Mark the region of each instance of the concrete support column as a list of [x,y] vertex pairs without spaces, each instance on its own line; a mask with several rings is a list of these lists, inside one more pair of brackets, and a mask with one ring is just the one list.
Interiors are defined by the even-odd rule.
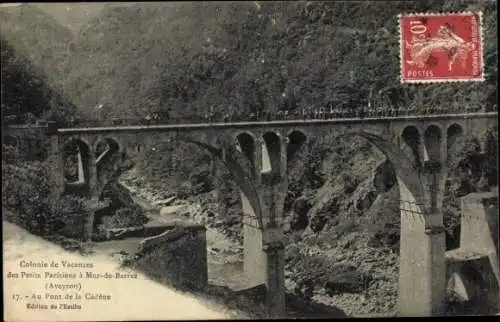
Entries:
[[62,153],[61,149],[59,145],[59,139],[57,135],[50,135],[50,139],[49,157],[51,170],[49,168],[51,180],[53,185],[53,190],[54,200],[57,200],[64,192],[64,184],[65,186],[64,177],[64,169],[63,162]]
[[266,253],[266,269],[267,267],[266,276],[266,305],[268,318],[285,318],[285,272],[284,249],[284,245],[282,241],[276,241],[272,243],[267,243],[263,246]]
[[425,145],[425,140],[424,129],[419,129],[420,135],[419,139],[418,152],[419,159],[421,164],[429,160],[429,157],[427,149]]
[[[219,216],[223,217],[227,215],[227,207],[226,203],[225,198],[227,194],[227,182],[224,182],[223,173],[223,167],[219,160],[215,159],[213,161],[213,168],[212,168],[215,187],[215,197],[217,204],[217,209]],[[224,151],[223,152],[223,158],[225,158]]]
[[255,213],[246,196],[241,192],[242,207],[243,211],[244,253],[244,272],[250,284],[255,285],[261,284],[266,282],[266,255],[263,249],[263,232],[256,217]]
[[92,240],[93,228],[94,223],[95,213],[99,208],[98,207],[98,198],[94,197],[90,199],[91,208],[90,206],[89,214],[85,220],[84,235],[84,241],[89,242],[89,244]]
[[78,153],[77,157],[78,163],[78,176],[77,174],[78,179],[77,182],[82,183],[84,183],[86,179],[87,179],[85,174],[83,162],[82,157],[82,152],[79,146],[78,147]]
[[88,154],[87,158],[88,178],[85,179],[88,180],[89,195],[91,198],[96,197],[94,198],[98,198],[101,196],[94,196],[95,191],[97,191],[98,184],[97,169],[97,164],[95,155],[93,151],[89,151],[89,156]]
[[254,160],[253,160],[255,167],[255,175],[256,181],[255,183],[256,187],[260,186],[261,182],[261,173],[263,165],[262,164],[262,151],[263,141],[262,137],[257,137],[255,143]]
[[404,316],[424,316],[439,315],[443,313],[446,281],[445,260],[445,237],[441,213],[425,216],[419,211],[407,211],[402,204],[400,251],[399,296],[399,315]]
[[288,177],[287,173],[288,165],[287,153],[288,149],[289,138],[285,136],[280,135],[280,173],[279,171],[280,178],[279,182],[274,189],[274,209],[275,213],[276,223],[278,227],[282,227],[284,220],[284,204],[288,191]]
[[427,265],[430,265],[427,271],[430,272],[430,276],[427,282],[430,293],[430,308],[426,309],[430,312],[427,315],[439,316],[444,314],[445,310],[446,284],[446,273],[445,252],[446,248],[445,235],[445,230],[442,224],[442,214],[438,215],[434,215],[441,218],[441,224],[440,224],[426,228],[425,232],[426,236],[426,244],[425,248],[429,251]]

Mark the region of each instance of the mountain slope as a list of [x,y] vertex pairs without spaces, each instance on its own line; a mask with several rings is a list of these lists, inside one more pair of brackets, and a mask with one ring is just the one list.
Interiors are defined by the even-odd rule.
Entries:
[[15,7],[4,7],[0,8],[0,32],[3,38],[12,46],[15,51],[28,58],[35,67],[39,69],[48,76],[48,80],[52,86],[60,86],[63,78],[64,71],[62,67],[61,62],[66,60],[69,44],[73,40],[73,35],[69,29],[59,24],[53,17],[31,4],[25,4]]
[[85,25],[96,16],[98,16],[106,4],[104,3],[73,3],[69,4],[61,3],[34,3],[33,6],[35,6],[54,17],[61,25],[66,27],[73,32],[71,33],[77,34],[81,29]]
[[[65,82],[77,101],[84,106],[93,106],[99,102],[106,101],[115,106],[112,113],[116,118],[123,114],[141,117],[153,110],[166,113],[202,114],[215,105],[221,114],[264,110],[315,108],[331,106],[354,108],[377,101],[384,106],[414,106],[418,109],[431,105],[448,105],[455,109],[470,103],[492,105],[496,99],[496,79],[497,71],[495,2],[460,1],[393,2],[389,5],[382,2],[308,2],[298,1],[286,3],[273,2],[205,3],[170,3],[136,4],[125,7],[108,6],[82,30],[68,63],[69,74]],[[404,12],[458,11],[471,10],[484,12],[485,56],[487,83],[438,84],[427,87],[401,85],[399,81],[399,44],[397,14]]]
[[68,116],[78,114],[76,107],[71,103],[67,97],[52,87],[47,76],[28,59],[14,49],[9,42],[0,34],[1,62],[1,89],[2,97],[1,101],[2,115],[2,123],[9,124],[30,123],[39,118],[49,118],[55,120],[61,121],[68,118]]

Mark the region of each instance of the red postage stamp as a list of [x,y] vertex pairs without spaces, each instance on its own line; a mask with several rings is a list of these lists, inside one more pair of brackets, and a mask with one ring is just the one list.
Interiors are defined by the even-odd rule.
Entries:
[[423,83],[469,81],[484,81],[482,42],[482,17],[481,12],[465,12],[461,13],[448,13],[436,14],[428,13],[399,15],[400,36],[401,83]]

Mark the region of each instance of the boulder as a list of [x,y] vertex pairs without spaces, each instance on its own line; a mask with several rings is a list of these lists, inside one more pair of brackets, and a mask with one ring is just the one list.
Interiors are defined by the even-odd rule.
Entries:
[[166,216],[175,214],[179,214],[183,212],[187,209],[187,206],[185,205],[175,205],[177,206],[172,206],[162,207],[160,210],[160,215],[162,216]]
[[341,293],[360,293],[367,289],[369,284],[371,280],[370,276],[361,272],[354,270],[347,270],[337,274],[330,274],[327,281],[324,286],[327,292],[330,296]]
[[304,197],[300,197],[294,201],[290,218],[290,228],[293,230],[300,230],[304,229],[308,226],[309,222],[308,213],[312,206],[309,200]]
[[164,199],[157,200],[157,201],[153,203],[156,205],[168,206],[173,203],[173,202],[177,197],[175,196],[174,196]]

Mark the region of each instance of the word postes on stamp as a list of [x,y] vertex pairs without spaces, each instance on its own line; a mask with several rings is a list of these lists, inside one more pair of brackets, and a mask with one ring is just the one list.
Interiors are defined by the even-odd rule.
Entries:
[[465,12],[463,13],[433,14],[428,13],[399,15],[400,38],[401,83],[423,83],[469,81],[484,81],[481,12]]

